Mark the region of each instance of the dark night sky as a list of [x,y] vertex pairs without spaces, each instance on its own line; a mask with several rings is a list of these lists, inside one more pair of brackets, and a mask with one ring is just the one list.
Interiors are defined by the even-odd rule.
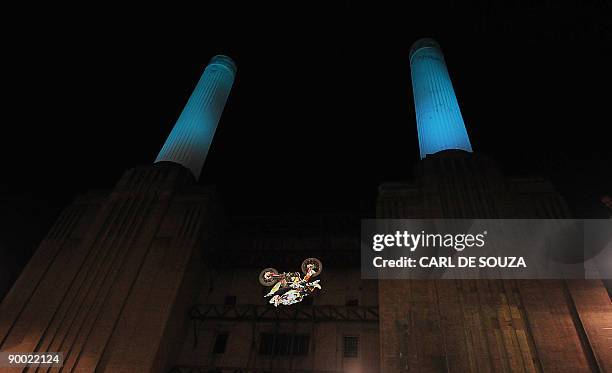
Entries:
[[211,55],[228,53],[238,63],[238,75],[200,182],[218,184],[232,213],[263,214],[289,210],[304,212],[356,210],[373,207],[378,182],[409,179],[418,154],[408,55],[411,44],[420,37],[432,36],[441,43],[474,149],[496,158],[509,174],[541,173],[551,178],[571,201],[595,206],[601,193],[611,191],[610,102],[612,43],[610,1],[570,1],[543,1],[535,7],[522,0],[506,6],[497,1],[445,2],[416,7],[360,6],[345,2],[314,9],[305,5],[185,9],[75,9],[39,9],[37,15],[25,10],[8,16],[19,21],[4,33],[3,60],[9,64],[2,71],[4,97],[1,156],[5,163],[0,192],[58,207],[68,204],[78,192],[111,188],[126,168],[152,162]]

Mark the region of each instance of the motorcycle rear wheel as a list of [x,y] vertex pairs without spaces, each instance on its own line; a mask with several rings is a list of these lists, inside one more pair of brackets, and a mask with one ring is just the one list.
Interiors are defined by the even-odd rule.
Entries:
[[268,271],[274,274],[278,274],[277,270],[273,268],[266,268],[260,272],[259,277],[259,281],[261,285],[270,287],[274,285],[279,280],[276,278],[267,279],[266,280],[265,275]]

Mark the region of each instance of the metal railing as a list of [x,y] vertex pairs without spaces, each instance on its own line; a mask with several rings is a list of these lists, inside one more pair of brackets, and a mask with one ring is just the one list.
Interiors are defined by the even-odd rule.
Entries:
[[271,305],[223,305],[202,304],[193,306],[190,312],[191,319],[202,321],[215,320],[269,322],[290,321],[331,322],[378,322],[379,318],[378,310],[378,306],[346,306],[324,305],[300,305],[288,307],[274,307]]

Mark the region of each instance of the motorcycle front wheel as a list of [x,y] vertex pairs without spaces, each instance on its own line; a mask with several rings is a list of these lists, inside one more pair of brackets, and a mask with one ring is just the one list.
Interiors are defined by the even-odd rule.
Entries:
[[308,270],[307,266],[310,264],[314,264],[314,269],[315,273],[310,277],[315,277],[319,275],[322,271],[322,263],[319,259],[315,258],[306,258],[302,263],[301,267],[303,274],[307,274]]

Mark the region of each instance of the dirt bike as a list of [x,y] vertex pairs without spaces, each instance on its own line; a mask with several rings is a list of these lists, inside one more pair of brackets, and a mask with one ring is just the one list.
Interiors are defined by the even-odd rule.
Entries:
[[321,289],[319,280],[311,281],[311,279],[319,275],[322,271],[322,264],[320,260],[316,258],[308,258],[303,261],[301,267],[304,277],[302,279],[299,272],[289,272],[279,273],[275,268],[267,268],[261,271],[259,278],[261,284],[268,287],[273,286],[270,291],[265,297],[271,296],[270,303],[276,306],[280,304],[289,305],[300,302],[307,296],[313,293],[317,289]]

